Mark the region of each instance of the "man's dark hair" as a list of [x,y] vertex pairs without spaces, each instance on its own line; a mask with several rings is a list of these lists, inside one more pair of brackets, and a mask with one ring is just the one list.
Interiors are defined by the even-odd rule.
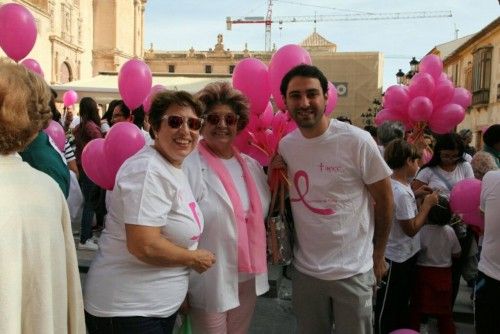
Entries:
[[303,77],[314,78],[318,79],[321,85],[323,92],[323,94],[327,94],[328,90],[328,81],[324,74],[316,67],[312,65],[302,64],[296,66],[289,71],[283,78],[281,82],[280,89],[281,94],[285,97],[287,91],[288,85],[292,78],[299,76]]
[[500,124],[495,124],[491,126],[484,132],[483,136],[483,140],[485,144],[492,148],[497,144],[500,142]]

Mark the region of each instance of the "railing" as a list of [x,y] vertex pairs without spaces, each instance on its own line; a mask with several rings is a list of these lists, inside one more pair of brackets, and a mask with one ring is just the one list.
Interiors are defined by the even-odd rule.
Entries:
[[472,98],[472,105],[484,104],[488,104],[489,103],[489,99],[490,93],[489,89],[481,89],[483,90],[476,91],[473,93]]

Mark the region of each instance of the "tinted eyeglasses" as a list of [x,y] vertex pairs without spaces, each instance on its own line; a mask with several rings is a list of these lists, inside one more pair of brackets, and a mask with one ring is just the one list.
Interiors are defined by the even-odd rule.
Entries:
[[169,127],[174,129],[178,129],[179,128],[186,122],[190,130],[197,131],[202,127],[203,121],[202,119],[194,117],[189,117],[187,118],[182,116],[174,115],[165,115],[162,119],[162,120],[166,120]]
[[223,116],[220,115],[215,113],[211,113],[213,114],[207,114],[205,117],[206,121],[210,124],[215,126],[216,125],[220,124],[221,120],[224,119],[225,124],[228,126],[232,126],[236,124],[239,118],[239,115],[229,113]]

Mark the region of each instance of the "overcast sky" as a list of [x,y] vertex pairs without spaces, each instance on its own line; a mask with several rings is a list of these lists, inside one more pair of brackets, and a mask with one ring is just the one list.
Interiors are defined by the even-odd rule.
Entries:
[[[273,18],[284,16],[307,16],[337,14],[404,12],[431,11],[451,11],[453,17],[439,18],[372,21],[349,21],[317,22],[316,27],[317,32],[330,41],[337,44],[337,50],[342,52],[361,51],[379,51],[384,53],[384,88],[396,83],[395,74],[400,67],[405,71],[409,70],[409,62],[412,56],[421,58],[436,45],[455,39],[455,29],[458,29],[458,38],[477,32],[500,15],[500,8],[498,0],[314,0],[274,0],[273,5]],[[177,0],[147,0],[145,15],[145,45],[147,49],[152,42],[155,50],[186,50],[193,46],[196,50],[207,50],[214,47],[218,33],[224,34],[224,47],[233,50],[243,50],[246,42],[250,50],[264,50],[265,37],[263,24],[243,24],[233,25],[232,31],[226,31],[226,17],[239,18],[250,16],[266,16],[268,0]],[[290,43],[298,44],[314,31],[314,22],[284,23],[281,30],[278,24],[272,25],[272,41],[277,48]]]

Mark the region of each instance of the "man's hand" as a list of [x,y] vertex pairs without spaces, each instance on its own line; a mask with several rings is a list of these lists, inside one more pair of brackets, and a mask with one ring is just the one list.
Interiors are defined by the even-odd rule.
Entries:
[[380,256],[380,255],[374,253],[373,258],[374,267],[373,265],[374,274],[377,282],[377,284],[381,282],[382,279],[386,274],[388,270],[388,266],[384,256]]

